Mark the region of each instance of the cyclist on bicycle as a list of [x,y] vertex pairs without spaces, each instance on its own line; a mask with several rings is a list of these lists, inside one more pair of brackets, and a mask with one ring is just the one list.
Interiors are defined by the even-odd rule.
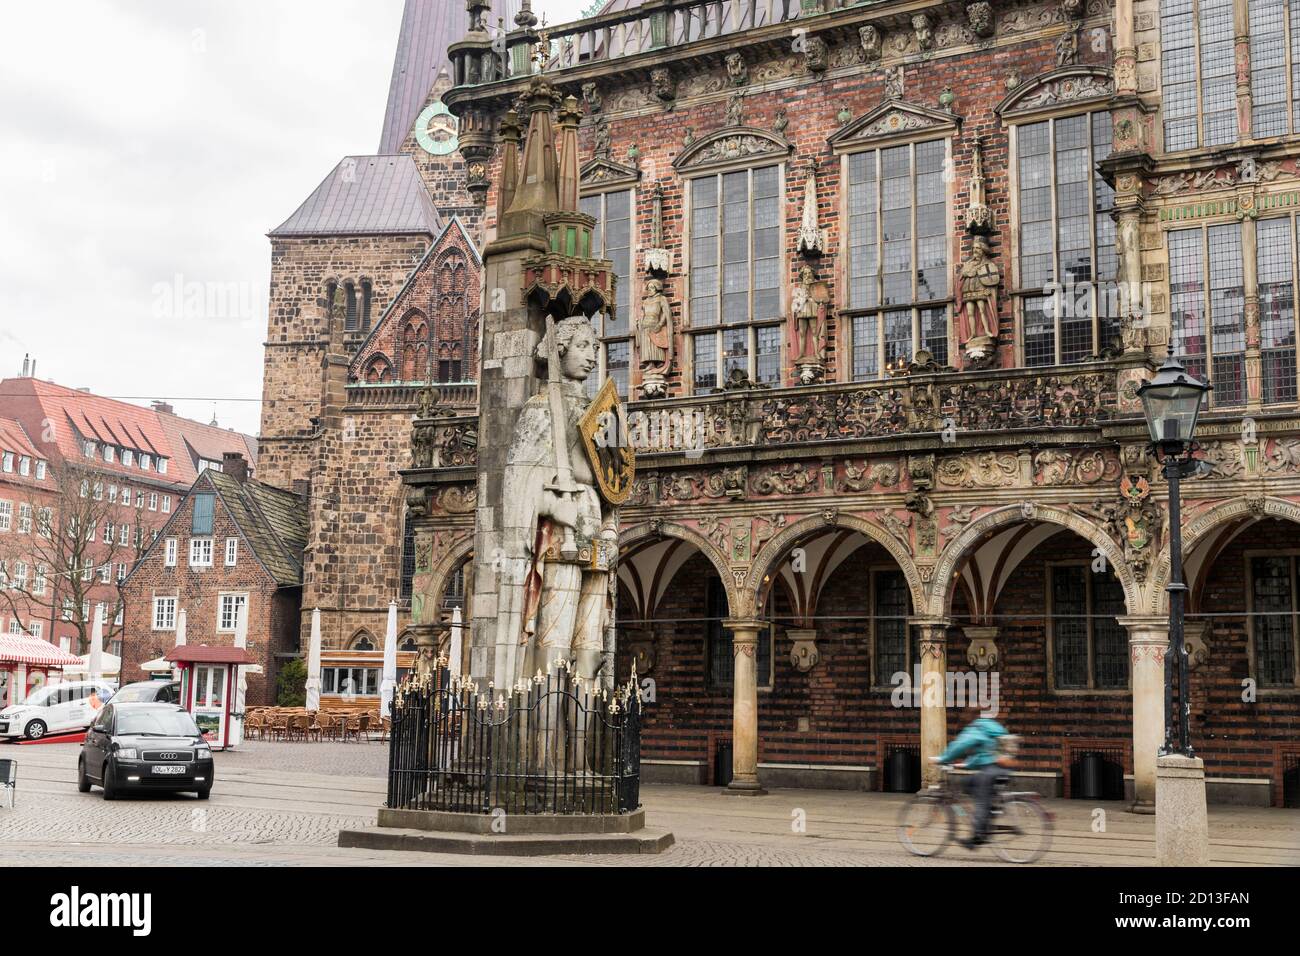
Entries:
[[948,765],[964,758],[964,766],[974,772],[968,783],[969,792],[974,796],[975,808],[973,835],[960,841],[965,846],[972,849],[987,842],[994,790],[1000,779],[1007,776],[1006,768],[1011,761],[1002,751],[1002,738],[1008,737],[1008,731],[990,715],[982,714],[963,730],[935,760],[938,764]]

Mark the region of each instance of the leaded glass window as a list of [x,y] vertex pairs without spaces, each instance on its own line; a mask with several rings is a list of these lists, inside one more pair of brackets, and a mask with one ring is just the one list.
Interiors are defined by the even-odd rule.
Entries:
[[585,383],[588,394],[593,396],[607,377],[613,379],[622,400],[630,398],[631,315],[633,296],[633,206],[631,189],[583,197],[579,208],[596,219],[592,240],[593,256],[612,260],[617,280],[615,294],[615,313],[612,317],[599,312],[592,321],[601,341],[598,370]]
[[769,385],[781,385],[781,247],[780,177],[777,165],[700,177],[691,181],[689,318],[694,391],[700,394],[721,386],[736,369],[754,381]]
[[874,641],[874,685],[878,687],[894,685],[894,674],[911,672],[911,667],[917,660],[916,639],[909,639],[910,628],[907,621],[910,611],[910,595],[904,574],[896,569],[882,569],[871,572],[871,600]]
[[1251,558],[1251,629],[1254,647],[1255,669],[1261,687],[1292,687],[1295,683],[1296,633],[1295,582],[1295,556],[1270,555]]
[[949,146],[944,139],[849,154],[846,158],[848,229],[848,315],[851,334],[852,375],[855,380],[879,378],[893,368],[907,365],[919,349],[929,350],[939,365],[948,364],[949,218],[944,170]]
[[1295,402],[1297,398],[1296,377],[1296,334],[1294,300],[1292,222],[1289,218],[1258,220],[1256,250],[1261,339],[1262,376],[1261,393],[1263,403]]
[[1025,366],[1077,363],[1088,360],[1114,344],[1119,332],[1119,314],[1113,192],[1097,172],[1097,163],[1109,155],[1112,139],[1110,114],[1098,112],[1021,125],[1016,130],[1019,226],[1018,280]]
[[1166,151],[1173,152],[1204,146],[1232,144],[1237,137],[1235,58],[1234,53],[1233,0],[1161,0],[1161,42],[1162,108]]
[[1245,362],[1244,277],[1240,223],[1230,223],[1168,232],[1172,350],[1197,377],[1205,380],[1207,373],[1215,388],[1208,398],[1214,405],[1242,405],[1246,399]]
[[1050,568],[1049,584],[1051,604],[1049,635],[1052,652],[1054,688],[1058,690],[1119,690],[1127,687],[1129,680],[1129,654],[1127,633],[1116,619],[1126,613],[1122,587],[1113,575],[1093,573],[1087,564],[1054,566]]

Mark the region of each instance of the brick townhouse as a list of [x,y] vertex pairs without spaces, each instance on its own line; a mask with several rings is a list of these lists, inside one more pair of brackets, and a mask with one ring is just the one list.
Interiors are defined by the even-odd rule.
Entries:
[[247,460],[238,452],[226,452],[221,470],[207,469],[198,476],[121,587],[126,609],[122,656],[122,680],[145,679],[139,665],[162,656],[175,645],[182,610],[186,621],[187,645],[233,646],[239,610],[247,615],[247,647],[263,672],[249,675],[247,700],[251,704],[273,704],[279,664],[299,650],[298,629],[302,589],[303,553],[307,535],[307,505],[303,496],[267,485],[248,476]]
[[[105,650],[117,654],[124,617],[118,586],[202,470],[219,467],[227,450],[254,459],[255,443],[249,436],[175,415],[171,406],[160,401],[147,408],[36,378],[29,359],[20,376],[0,380],[0,420],[14,468],[0,470],[0,559],[9,565],[10,579],[0,604],[0,628],[34,634],[77,655],[86,653],[94,611],[102,606],[105,620]],[[41,529],[69,528],[82,524],[79,541],[43,534]]]

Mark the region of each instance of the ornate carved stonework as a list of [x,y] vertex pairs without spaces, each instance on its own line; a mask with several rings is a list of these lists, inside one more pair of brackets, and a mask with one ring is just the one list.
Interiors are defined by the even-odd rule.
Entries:
[[1103,480],[1110,481],[1119,479],[1122,468],[1117,456],[1097,449],[1068,451],[1056,449],[1046,449],[1037,453],[1033,459],[1035,484],[1047,485],[1092,484]]
[[843,464],[844,473],[837,486],[837,491],[871,491],[883,488],[894,488],[900,483],[900,471],[896,462],[890,461],[871,463],[864,462],[861,467],[846,459]]
[[471,485],[463,488],[456,486],[443,487],[437,494],[436,499],[437,507],[447,514],[465,514],[472,513],[476,505],[477,489]]
[[974,518],[977,511],[975,506],[958,506],[953,507],[947,515],[949,523],[940,528],[940,536],[945,540],[956,536],[962,532]]
[[863,63],[870,64],[877,63],[881,59],[883,39],[879,28],[875,25],[868,24],[859,28],[859,44]]
[[673,162],[673,166],[680,171],[691,170],[717,163],[756,156],[787,155],[791,149],[789,143],[767,131],[744,127],[721,130],[697,140],[681,152]]
[[930,17],[922,12],[912,16],[911,22],[917,49],[922,52],[928,52],[933,49],[934,45],[933,23]]
[[732,83],[737,86],[746,86],[749,81],[749,69],[744,57],[740,52],[731,52],[726,59],[726,67],[728,75]]
[[966,8],[967,18],[970,30],[976,37],[985,38],[993,36],[996,31],[996,27],[992,5],[988,0],[978,0],[978,2],[968,4]]
[[1144,582],[1154,554],[1158,551],[1164,513],[1150,498],[1150,484],[1146,476],[1126,476],[1120,481],[1118,502],[1099,498],[1091,507],[1074,505],[1075,509],[1100,521],[1112,536],[1122,544],[1126,561],[1139,584]]
[[941,485],[959,488],[989,488],[1014,486],[1019,472],[1018,461],[1014,455],[989,452],[941,459],[937,469],[938,480]]
[[761,469],[750,478],[750,488],[753,493],[763,496],[775,494],[792,495],[803,494],[819,490],[818,469],[792,464]]
[[1074,66],[1052,71],[1020,87],[1001,103],[997,109],[998,114],[1005,114],[1053,107],[1072,102],[1106,98],[1113,94],[1113,80],[1107,71],[1093,67]]
[[603,100],[595,82],[587,82],[582,84],[581,89],[582,98],[588,115],[599,113],[603,107]]
[[656,67],[651,72],[651,85],[650,90],[653,96],[671,110],[677,97],[677,81],[673,71],[666,67]]
[[888,137],[920,130],[955,128],[958,121],[953,115],[945,111],[899,101],[892,96],[886,102],[835,131],[827,140],[833,148],[841,148],[883,137]]
[[820,37],[809,36],[804,41],[805,45],[804,49],[805,65],[807,71],[815,76],[820,76],[829,68],[829,48],[825,40]]

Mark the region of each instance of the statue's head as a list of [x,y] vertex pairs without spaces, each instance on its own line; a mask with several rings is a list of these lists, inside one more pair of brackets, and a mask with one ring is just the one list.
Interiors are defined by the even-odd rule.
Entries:
[[580,317],[573,317],[559,321],[555,326],[557,349],[559,355],[562,374],[567,380],[584,381],[598,365],[598,345],[595,330],[587,319]]
[[801,283],[810,284],[815,281],[815,274],[810,266],[804,265],[800,269],[799,275]]
[[647,281],[645,286],[647,295],[656,295],[661,293],[663,289],[663,285],[661,281],[657,279],[651,279]]

